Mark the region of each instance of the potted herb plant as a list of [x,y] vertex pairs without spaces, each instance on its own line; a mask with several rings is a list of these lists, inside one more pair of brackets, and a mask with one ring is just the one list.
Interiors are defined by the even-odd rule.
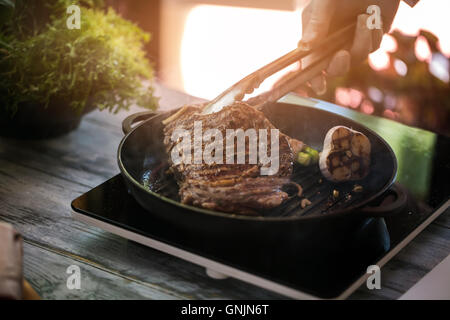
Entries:
[[[155,108],[157,104],[152,88],[143,80],[152,78],[152,67],[146,58],[143,46],[151,37],[132,23],[123,19],[111,8],[106,8],[96,0],[77,1],[61,0],[0,0],[0,134],[25,138],[42,138],[60,135],[77,128],[83,115],[96,108],[117,112],[122,109],[127,109],[133,104],[148,108]],[[80,29],[68,29],[66,8],[75,3],[81,7],[81,20]]]

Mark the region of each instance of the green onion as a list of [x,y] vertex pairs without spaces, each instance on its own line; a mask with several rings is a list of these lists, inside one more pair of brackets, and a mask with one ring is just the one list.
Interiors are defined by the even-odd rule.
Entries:
[[309,166],[311,163],[311,156],[308,154],[304,152],[299,152],[297,156],[297,161],[300,165],[305,166]]
[[319,152],[316,150],[308,146],[306,146],[302,151],[310,155],[311,157],[311,162],[314,163],[318,163],[319,161]]

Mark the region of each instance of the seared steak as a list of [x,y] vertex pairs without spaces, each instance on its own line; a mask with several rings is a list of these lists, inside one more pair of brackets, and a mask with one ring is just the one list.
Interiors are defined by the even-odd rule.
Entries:
[[[261,168],[268,165],[259,159],[256,163],[250,160],[249,138],[245,138],[245,162],[236,163],[236,161],[243,153],[233,146],[233,150],[227,150],[235,162],[232,164],[224,160],[223,163],[202,163],[184,162],[174,163],[170,155],[181,141],[180,139],[173,141],[173,134],[176,130],[183,129],[189,133],[191,156],[195,153],[194,124],[201,122],[203,131],[210,129],[218,129],[223,137],[223,145],[222,158],[226,159],[226,136],[229,129],[242,129],[245,133],[246,129],[255,129],[257,133],[261,129],[267,129],[267,154],[271,154],[271,129],[276,129],[270,122],[263,113],[245,103],[239,102],[224,108],[219,112],[207,115],[200,115],[201,106],[186,106],[174,115],[164,121],[166,125],[164,129],[166,151],[168,152],[172,172],[177,180],[181,202],[203,208],[224,212],[244,214],[256,214],[260,211],[273,208],[278,206],[289,197],[285,187],[291,184],[290,177],[292,173],[295,149],[301,148],[302,143],[283,134],[279,134],[279,164],[278,171],[271,175],[261,175]],[[206,143],[201,139],[201,146],[204,151]],[[297,194],[301,193],[301,187],[296,185]]]

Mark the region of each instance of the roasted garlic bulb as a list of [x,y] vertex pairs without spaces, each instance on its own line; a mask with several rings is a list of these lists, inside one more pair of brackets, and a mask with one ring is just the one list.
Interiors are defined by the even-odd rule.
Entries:
[[352,180],[359,180],[363,178],[369,173],[371,146],[369,139],[362,133],[343,126],[337,126],[330,129],[325,137],[323,150],[320,156],[319,163],[320,169],[325,178],[334,182],[338,182]]

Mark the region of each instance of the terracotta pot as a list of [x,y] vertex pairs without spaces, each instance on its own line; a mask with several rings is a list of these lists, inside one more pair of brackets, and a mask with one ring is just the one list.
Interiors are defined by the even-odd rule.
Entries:
[[16,113],[12,116],[0,108],[0,135],[2,136],[23,139],[41,139],[57,137],[69,133],[78,127],[83,116],[94,109],[92,105],[87,106],[81,113],[75,111],[65,103],[50,103],[47,108],[38,103],[31,102],[20,104]]

